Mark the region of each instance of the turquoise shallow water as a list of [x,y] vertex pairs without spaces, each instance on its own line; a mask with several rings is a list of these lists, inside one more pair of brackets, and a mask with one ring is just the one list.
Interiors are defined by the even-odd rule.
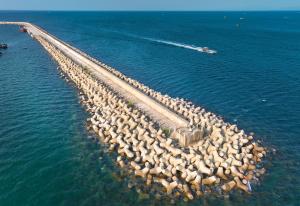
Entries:
[[[30,21],[39,25],[58,37],[136,79],[160,91],[176,96],[184,97],[222,116],[229,122],[236,122],[242,128],[249,132],[253,131],[264,145],[276,148],[277,154],[271,155],[266,165],[267,172],[260,185],[255,187],[252,196],[236,193],[227,199],[210,196],[187,204],[192,205],[256,205],[296,205],[300,200],[300,182],[299,177],[300,155],[299,151],[300,135],[300,52],[300,12],[276,12],[256,13],[234,12],[216,13],[212,12],[196,13],[174,13],[78,12],[0,12],[0,20],[15,20]],[[103,147],[87,137],[92,136],[85,129],[86,114],[78,102],[76,89],[60,78],[56,69],[56,65],[38,43],[34,41],[28,36],[18,32],[15,26],[0,26],[0,41],[8,43],[9,47],[0,58],[0,205],[148,205],[160,203],[153,198],[143,200],[134,189],[127,189],[128,179],[121,180],[117,177],[118,170]],[[212,56],[189,49],[160,42],[161,40],[191,46],[207,46],[218,51],[218,55]],[[161,203],[168,204],[168,200]],[[186,204],[181,201],[177,204]]]

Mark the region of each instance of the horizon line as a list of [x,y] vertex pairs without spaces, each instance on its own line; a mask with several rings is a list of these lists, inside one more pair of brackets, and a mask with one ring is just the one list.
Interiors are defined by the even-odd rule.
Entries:
[[111,10],[107,9],[103,10],[74,10],[54,9],[46,10],[40,9],[42,10],[34,9],[0,9],[0,11],[26,11],[39,12],[43,11],[44,12],[69,12],[280,12],[289,11],[300,12],[300,9],[281,9],[283,10],[277,9],[258,9],[240,10],[232,10],[228,9],[222,10]]

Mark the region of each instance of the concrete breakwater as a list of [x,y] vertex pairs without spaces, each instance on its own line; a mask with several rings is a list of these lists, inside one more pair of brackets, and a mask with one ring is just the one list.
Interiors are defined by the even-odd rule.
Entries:
[[[184,100],[163,95],[136,81],[127,77],[116,70],[94,60],[92,61],[97,63],[117,78],[128,83],[174,113],[174,117],[181,117],[180,124],[161,118],[153,117],[153,112],[149,114],[149,110],[140,105],[136,97],[133,102],[124,91],[124,93],[108,80],[99,77],[98,71],[88,68],[87,65],[77,60],[53,41],[49,41],[44,35],[28,28],[34,38],[38,40],[57,62],[64,73],[82,92],[81,99],[91,114],[89,121],[93,130],[98,134],[100,140],[108,145],[109,149],[118,153],[117,162],[120,166],[131,171],[137,176],[141,177],[149,186],[158,183],[164,187],[168,195],[182,195],[190,199],[201,195],[205,192],[212,190],[226,193],[235,188],[248,192],[251,191],[250,183],[254,181],[266,171],[262,168],[257,170],[257,166],[266,154],[265,148],[261,147],[254,141],[253,137],[238,129],[236,125],[225,123],[221,118],[194,105],[190,102]],[[172,131],[166,131],[165,125],[174,126]],[[76,53],[84,56],[85,54],[78,52]],[[182,122],[185,127],[180,127]]]

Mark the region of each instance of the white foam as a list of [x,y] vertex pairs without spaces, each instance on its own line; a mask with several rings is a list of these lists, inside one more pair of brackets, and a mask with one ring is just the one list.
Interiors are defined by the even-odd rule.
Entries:
[[215,54],[218,52],[215,50],[209,49],[206,47],[200,47],[192,45],[185,44],[183,43],[175,42],[159,39],[148,37],[141,36],[129,33],[122,32],[111,30],[107,30],[120,34],[125,35],[130,37],[135,38],[141,39],[158,43],[173,46],[188,49],[200,52],[211,54]]
[[143,38],[143,39],[155,42],[164,44],[178,47],[187,49],[194,50],[199,52],[203,52],[211,54],[213,54],[218,53],[214,50],[210,50],[212,49],[205,50],[204,47],[198,47],[193,45],[189,45],[181,43],[169,41],[157,39],[151,38]]
[[248,180],[247,184],[249,191],[252,192],[252,188],[250,182]]

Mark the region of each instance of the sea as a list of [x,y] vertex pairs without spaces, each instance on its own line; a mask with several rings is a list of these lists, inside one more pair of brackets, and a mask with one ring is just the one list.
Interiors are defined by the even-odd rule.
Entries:
[[[295,206],[300,204],[300,11],[248,12],[102,12],[0,11],[0,21],[26,21],[36,24],[66,42],[78,48],[93,57],[160,92],[187,99],[200,106],[223,117],[225,121],[236,124],[248,133],[253,132],[256,139],[270,150],[263,164],[267,171],[259,185],[252,185],[253,194],[246,194],[236,191],[228,195],[206,194],[201,198],[187,202],[183,200],[166,198],[162,195],[143,193],[138,188],[130,186],[132,179],[123,174],[114,162],[114,154],[109,153],[104,145],[94,140],[94,135],[86,129],[87,111],[79,104],[78,91],[74,86],[61,78],[56,63],[39,44],[28,35],[20,32],[17,26],[0,25],[0,42],[8,44],[8,50],[1,50],[0,61],[0,206],[63,205],[117,205],[203,205],[207,206],[284,205]],[[218,52],[215,54],[208,54],[200,51],[203,46]]]

